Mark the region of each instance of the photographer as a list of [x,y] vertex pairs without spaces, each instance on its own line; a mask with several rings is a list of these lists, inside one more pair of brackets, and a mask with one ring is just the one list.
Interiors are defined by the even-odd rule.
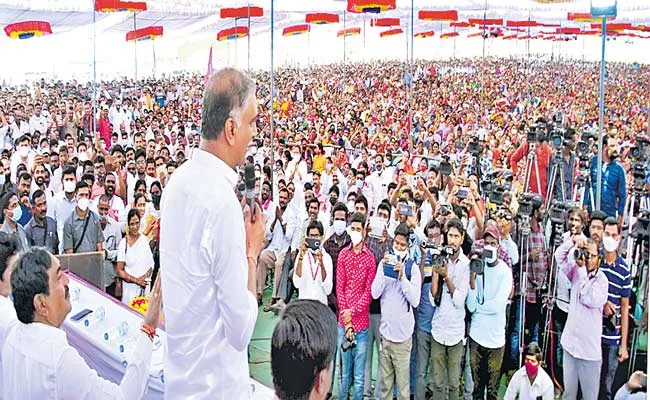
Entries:
[[[554,378],[562,383],[562,352],[562,347],[559,341],[565,326],[569,309],[571,284],[568,277],[561,268],[557,268],[556,302],[552,312],[552,319],[554,332],[552,332],[555,350],[555,363]],[[573,207],[568,211],[566,224],[567,230],[563,235],[564,240],[572,236],[577,235],[586,241],[587,237],[582,232],[586,225],[585,214],[581,208],[577,207]],[[571,258],[571,253],[568,258]]]
[[414,322],[413,308],[418,306],[420,301],[421,281],[420,271],[414,261],[409,254],[409,227],[402,222],[395,230],[395,236],[393,240],[393,247],[379,264],[371,289],[372,297],[381,301],[382,316],[380,327],[382,349],[380,355],[380,360],[382,379],[382,400],[392,399],[395,385],[397,385],[398,399],[405,400],[410,398],[409,377],[409,368],[414,327]]
[[591,193],[596,197],[596,188],[598,180],[598,168],[602,168],[602,175],[601,200],[600,209],[605,212],[607,216],[616,217],[620,226],[622,225],[627,193],[625,170],[617,160],[619,156],[616,138],[608,136],[603,136],[603,165],[598,166],[598,156],[593,157],[591,163],[590,170],[592,190],[586,192],[584,204],[590,206],[589,211],[591,211]]
[[[499,387],[499,381],[505,345],[506,308],[513,285],[512,271],[504,261],[497,256],[500,245],[500,233],[494,221],[488,221],[483,237],[484,241],[483,253],[490,253],[484,258],[484,266],[482,274],[472,271],[470,275],[470,288],[466,301],[468,310],[472,315],[469,335],[470,363],[474,384],[473,399],[482,399],[487,388],[487,400],[496,400]],[[472,259],[478,259],[477,255],[473,255]]]
[[316,300],[327,305],[327,296],[331,293],[332,287],[332,258],[321,248],[321,242],[323,234],[323,225],[318,221],[312,220],[307,228],[307,235],[303,243],[300,248],[297,258],[293,275],[293,284],[299,291],[298,299],[307,299]]
[[548,271],[548,264],[544,231],[541,221],[542,219],[542,202],[532,201],[532,214],[530,218],[530,231],[526,239],[528,243],[522,244],[522,262],[524,274],[527,281],[526,290],[525,329],[524,342],[529,343],[532,341],[536,341],[533,336],[542,314],[541,293],[542,286],[545,282]]
[[[437,220],[432,219],[425,228],[426,242],[422,242],[422,256],[420,262],[420,272],[423,284],[421,291],[420,304],[417,308],[416,327],[416,357],[414,394],[416,399],[424,399],[426,395],[425,392],[425,378],[429,367],[431,363],[431,344],[432,340],[431,329],[431,323],[436,308],[430,300],[429,294],[432,282],[432,253],[426,248],[430,246],[440,246],[442,242],[441,227]],[[430,380],[426,392],[432,392],[432,383]],[[432,373],[430,379],[432,380]]]
[[[607,299],[608,280],[604,273],[598,267],[598,246],[591,238],[586,240],[577,235],[568,238],[555,250],[555,258],[559,267],[567,276],[571,284],[571,295],[566,325],[561,337],[561,343],[563,350],[564,399],[572,400],[577,398],[579,386],[585,399],[596,399],[598,395],[602,356],[600,343],[602,331],[602,311]],[[574,255],[574,261],[569,258],[570,252]]]
[[429,301],[437,307],[431,321],[431,361],[434,399],[443,399],[448,390],[450,399],[459,399],[459,394],[461,367],[461,363],[464,353],[463,339],[465,335],[465,301],[467,296],[469,281],[469,260],[462,252],[461,245],[464,239],[465,232],[460,220],[452,219],[447,224],[447,244],[454,251],[447,260],[443,261],[442,266],[433,266],[429,296]]
[[599,398],[603,400],[611,399],[611,392],[616,370],[619,364],[627,360],[629,356],[627,347],[629,315],[629,302],[632,287],[630,271],[624,259],[620,256],[618,251],[621,237],[617,220],[609,216],[604,222],[603,244],[604,252],[600,265],[600,269],[605,275],[609,281],[608,292],[608,299],[605,304],[603,317],[602,352],[603,361],[601,371],[601,384]]

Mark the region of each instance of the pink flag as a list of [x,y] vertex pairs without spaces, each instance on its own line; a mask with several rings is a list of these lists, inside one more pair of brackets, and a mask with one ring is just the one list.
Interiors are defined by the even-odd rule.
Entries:
[[212,45],[210,48],[208,64],[207,70],[205,78],[205,82],[207,85],[207,82],[210,76],[214,73],[212,59],[213,59],[212,54],[213,50]]

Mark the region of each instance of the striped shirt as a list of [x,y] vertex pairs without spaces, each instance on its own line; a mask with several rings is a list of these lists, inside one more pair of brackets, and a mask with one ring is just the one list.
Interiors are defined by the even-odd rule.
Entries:
[[630,297],[631,293],[631,277],[629,269],[624,259],[619,254],[613,265],[608,264],[603,257],[599,268],[606,276],[609,282],[608,291],[608,300],[614,304],[616,309],[616,330],[607,330],[604,326],[602,337],[602,343],[609,345],[619,345],[621,337],[621,297]]
[[[541,289],[546,277],[548,269],[548,263],[547,254],[545,246],[545,240],[544,231],[539,223],[537,227],[532,227],[527,239],[528,243],[522,249],[522,260],[528,260],[524,264],[526,271],[528,282],[526,289],[526,301],[529,303],[537,303],[537,292],[536,288]],[[533,258],[532,250],[537,250],[537,259]]]

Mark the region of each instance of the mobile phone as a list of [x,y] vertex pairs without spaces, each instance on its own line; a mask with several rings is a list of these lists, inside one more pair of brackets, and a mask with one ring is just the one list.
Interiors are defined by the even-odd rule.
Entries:
[[407,216],[411,216],[412,214],[412,207],[408,204],[401,204],[399,207],[399,214],[402,215]]
[[460,189],[459,189],[456,196],[457,196],[457,198],[462,200],[467,198],[468,192],[468,190],[464,188]]
[[384,230],[387,227],[385,221],[378,217],[374,216],[370,218],[370,222],[369,224],[371,229],[369,235],[373,237],[380,238],[383,236]]
[[76,322],[82,319],[94,311],[91,310],[89,309],[85,309],[83,310],[71,317],[71,320]]

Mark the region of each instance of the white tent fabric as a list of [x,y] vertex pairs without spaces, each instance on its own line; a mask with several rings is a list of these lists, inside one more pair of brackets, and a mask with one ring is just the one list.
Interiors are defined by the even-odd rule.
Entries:
[[[158,73],[191,70],[205,71],[210,46],[214,47],[215,65],[228,64],[248,68],[248,39],[216,42],[216,32],[234,26],[234,21],[219,18],[219,11],[222,7],[243,6],[248,2],[236,0],[147,0],[148,10],[137,14],[135,20],[137,28],[161,24],[165,30],[163,37],[153,42],[126,43],[125,33],[134,29],[134,13],[96,13],[96,55],[98,78],[103,79],[119,76],[135,76],[136,58],[140,77]],[[376,15],[346,13],[346,27],[363,26],[361,35],[344,39],[336,38],[336,31],[343,27],[343,12],[347,2],[340,0],[274,0],[275,65],[342,62],[344,42],[347,60],[368,60],[380,58],[405,59],[410,42],[411,0],[397,0],[397,9],[381,14],[381,17],[399,17],[406,33],[390,38],[378,38],[382,28],[370,27],[368,21]],[[93,0],[0,0],[0,26],[27,20],[48,21],[52,25],[53,35],[25,40],[12,40],[5,36],[0,37],[0,46],[5,62],[0,63],[0,77],[20,82],[38,77],[75,78],[86,80],[92,77],[93,51]],[[423,9],[458,9],[460,21],[470,18],[502,18],[506,20],[534,20],[547,23],[561,23],[563,27],[589,27],[587,23],[567,21],[567,12],[589,12],[590,0],[583,0],[564,3],[542,3],[530,0],[449,0],[442,2],[427,0],[413,0],[415,14],[413,31],[435,30],[435,38],[413,39],[415,58],[441,58],[483,56],[483,42],[481,38],[466,38],[468,30],[462,30],[458,39],[440,39],[439,34],[453,30],[448,24],[417,20],[417,11]],[[535,40],[530,41],[530,53],[591,60],[600,59],[600,38],[589,36],[563,42]],[[264,7],[265,17],[251,19],[250,68],[268,68],[270,64],[270,0],[251,0],[249,5]],[[650,62],[650,39],[629,39],[620,37],[607,43],[607,60]],[[282,38],[281,29],[287,26],[304,22],[305,12],[337,12],[341,17],[341,23],[330,26],[313,26],[309,35]],[[643,0],[619,0],[617,21],[650,26],[650,2]],[[490,39],[485,41],[485,54],[499,56],[523,56],[527,54],[527,41]],[[249,22],[245,19],[237,21],[240,26]]]

